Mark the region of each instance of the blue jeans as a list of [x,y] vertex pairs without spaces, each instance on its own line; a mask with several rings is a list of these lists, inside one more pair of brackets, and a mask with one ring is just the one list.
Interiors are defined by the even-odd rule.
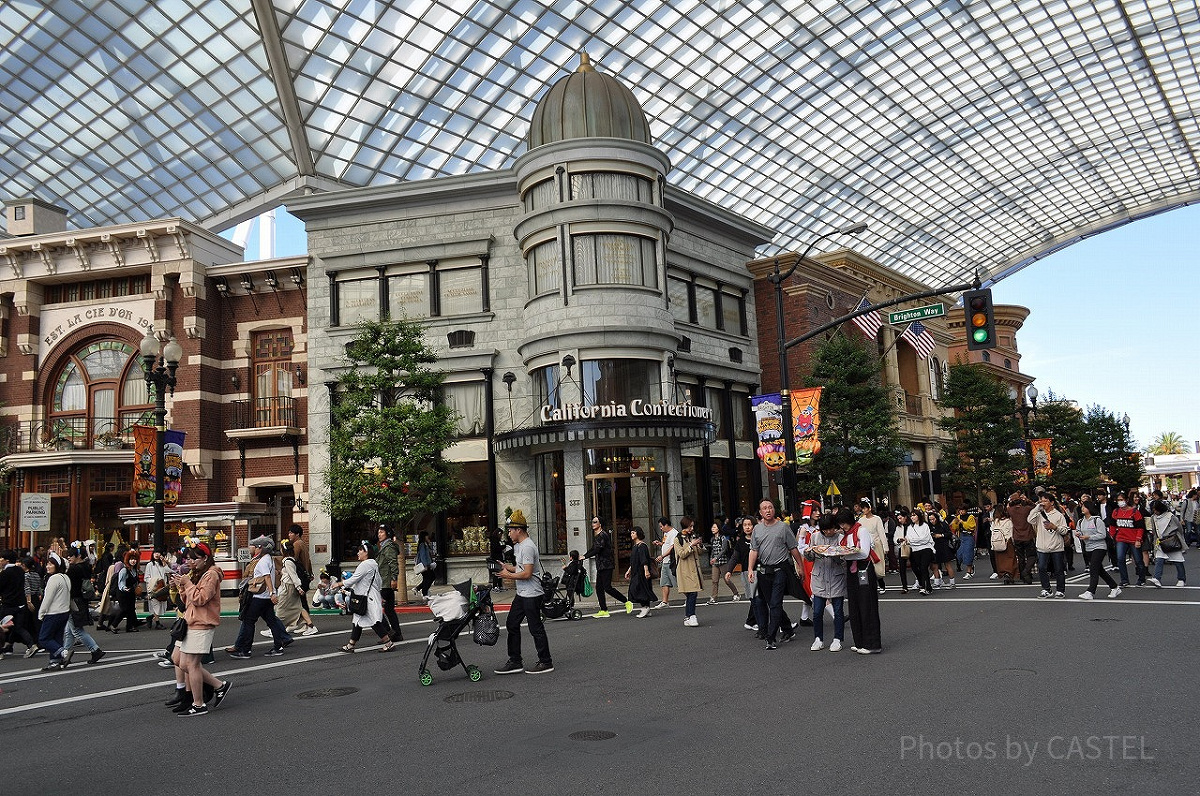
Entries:
[[90,652],[94,652],[100,647],[97,643],[84,627],[77,627],[68,613],[68,621],[65,628],[64,639],[64,646],[69,649],[76,644],[81,644],[87,648]]
[[973,534],[969,533],[962,533],[960,537],[960,545],[957,551],[957,560],[960,571],[967,567],[973,568],[973,563],[975,552],[975,539]]
[[1050,591],[1050,574],[1051,568],[1055,572],[1056,580],[1056,591],[1065,593],[1065,555],[1064,551],[1046,552],[1038,551],[1037,555],[1039,574],[1043,591]]
[[685,609],[684,614],[685,618],[696,615],[695,614],[698,592],[689,592],[685,594]]
[[[1175,565],[1177,576],[1177,583],[1184,584],[1186,580],[1185,564],[1182,562],[1171,562]],[[1155,579],[1161,579],[1163,572],[1165,563],[1167,563],[1167,559],[1159,557],[1155,561],[1154,575]]]
[[38,640],[38,646],[46,650],[52,659],[60,656],[63,649],[62,639],[64,630],[70,615],[66,612],[59,614],[49,614],[42,619]]
[[[782,570],[772,574],[757,573],[756,578],[757,590],[754,605],[760,633],[764,633],[769,642],[775,642],[782,621],[783,605],[786,583],[786,575]],[[782,566],[791,566],[786,560]],[[790,626],[787,634],[791,633]]]
[[1142,560],[1141,549],[1131,542],[1125,542],[1117,541],[1117,564],[1120,576],[1120,585],[1128,585],[1130,581],[1127,573],[1126,556],[1128,553],[1133,559],[1139,584],[1144,583],[1147,575],[1147,569]]
[[834,615],[834,638],[844,641],[844,597],[825,598],[813,594],[812,599],[814,638],[824,639],[824,623],[825,607],[827,603],[832,603]]
[[263,618],[267,626],[272,632],[273,643],[276,648],[281,648],[292,641],[281,621],[277,618],[272,601],[268,598],[259,598],[251,597],[248,601],[234,646],[237,651],[247,653],[251,652],[255,627],[259,618]]

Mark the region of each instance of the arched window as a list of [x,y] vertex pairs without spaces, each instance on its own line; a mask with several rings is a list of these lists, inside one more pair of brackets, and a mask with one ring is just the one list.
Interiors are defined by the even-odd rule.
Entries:
[[81,347],[65,358],[52,385],[45,442],[82,447],[117,447],[132,440],[132,426],[138,423],[153,424],[152,410],[154,399],[141,370],[141,359],[133,345],[119,340],[99,340]]

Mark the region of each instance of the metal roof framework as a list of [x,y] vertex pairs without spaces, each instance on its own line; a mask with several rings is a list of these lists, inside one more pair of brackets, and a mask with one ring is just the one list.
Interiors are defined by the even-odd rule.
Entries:
[[950,284],[982,268],[995,280],[1087,235],[1200,200],[1200,5],[1197,0],[853,0],[545,0],[52,0],[6,0],[0,9],[0,192],[8,198],[33,196],[68,208],[73,226],[88,227],[179,215],[218,231],[304,193],[506,168],[525,150],[525,133],[539,97],[555,80],[576,68],[580,51],[631,87],[648,115],[654,142],[671,159],[671,183],[778,231],[766,254],[796,248],[831,229],[866,220],[871,229],[853,244],[857,251],[926,284]]

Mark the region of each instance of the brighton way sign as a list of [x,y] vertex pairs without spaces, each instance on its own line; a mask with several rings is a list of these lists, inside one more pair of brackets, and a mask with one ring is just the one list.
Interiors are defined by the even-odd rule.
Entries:
[[889,313],[888,318],[890,324],[900,324],[930,318],[945,316],[945,306],[940,303],[936,304],[930,305]]

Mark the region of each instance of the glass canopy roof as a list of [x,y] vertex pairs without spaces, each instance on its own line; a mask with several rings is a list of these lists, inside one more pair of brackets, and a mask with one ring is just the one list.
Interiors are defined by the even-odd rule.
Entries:
[[979,267],[996,278],[1080,237],[1199,199],[1200,7],[1196,0],[948,0],[944,2],[748,0],[395,0],[4,0],[0,10],[0,196],[33,196],[66,207],[79,227],[178,215],[217,230],[282,203],[295,192],[380,184],[507,167],[525,149],[524,136],[537,101],[553,81],[576,68],[580,51],[631,87],[647,112],[655,143],[671,158],[671,183],[778,231],[770,252],[795,248],[836,227],[865,219],[871,229],[852,245],[864,254],[931,285],[958,281]]

